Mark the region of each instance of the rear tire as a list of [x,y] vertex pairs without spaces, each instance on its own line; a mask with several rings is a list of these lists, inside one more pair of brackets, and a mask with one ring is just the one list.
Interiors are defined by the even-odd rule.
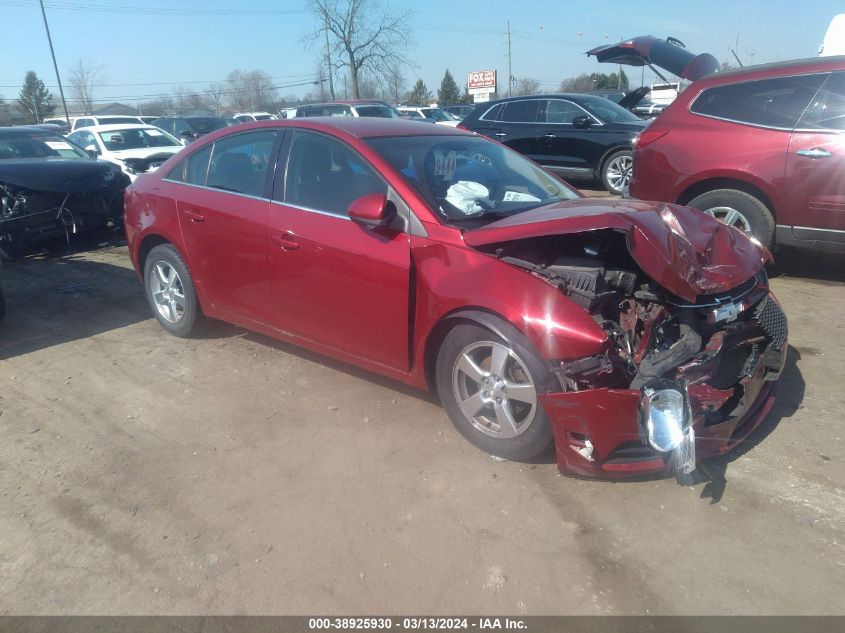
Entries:
[[549,372],[547,366],[529,345],[518,340],[518,335],[508,341],[490,331],[474,324],[460,324],[450,331],[445,338],[438,353],[436,365],[437,390],[443,406],[457,430],[474,445],[492,455],[516,461],[528,460],[545,452],[553,442],[553,436],[548,419],[537,396],[545,391],[544,386]]
[[700,194],[686,205],[700,210],[725,223],[740,229],[754,237],[767,248],[772,248],[775,231],[775,221],[771,212],[763,202],[754,196],[742,191],[730,189],[719,189]]
[[625,186],[629,184],[633,162],[631,150],[620,150],[612,154],[607,158],[602,166],[601,173],[601,180],[603,185],[607,191],[615,195],[621,195]]
[[146,259],[144,269],[144,280],[147,299],[159,323],[170,333],[179,337],[187,337],[196,332],[202,320],[201,310],[190,274],[185,263],[176,248],[170,244],[161,244],[150,251]]

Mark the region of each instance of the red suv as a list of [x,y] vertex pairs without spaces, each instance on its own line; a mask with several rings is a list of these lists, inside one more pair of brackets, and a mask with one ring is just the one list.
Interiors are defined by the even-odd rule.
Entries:
[[693,83],[639,137],[634,146],[634,165],[629,187],[631,197],[692,206],[753,235],[766,246],[777,244],[845,252],[845,57],[828,57],[749,67],[710,75]]

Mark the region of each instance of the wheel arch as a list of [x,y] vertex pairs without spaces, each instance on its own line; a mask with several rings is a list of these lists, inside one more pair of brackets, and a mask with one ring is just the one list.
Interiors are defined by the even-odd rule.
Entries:
[[500,314],[481,307],[465,307],[456,310],[443,316],[430,331],[426,339],[423,363],[423,369],[427,388],[431,391],[436,391],[436,372],[437,356],[441,345],[450,331],[460,324],[472,324],[485,328],[505,340],[517,338],[520,344],[536,351],[536,347],[527,336]]
[[777,211],[771,197],[760,187],[746,180],[730,177],[714,177],[701,180],[689,186],[678,196],[676,203],[680,205],[687,205],[696,197],[710,191],[722,189],[731,189],[743,192],[760,200],[769,210],[773,217],[777,222]]
[[606,164],[610,157],[614,154],[620,151],[629,151],[633,154],[633,147],[630,143],[629,145],[621,144],[606,150],[597,163],[594,172],[594,178],[600,181]]
[[[143,238],[139,246],[138,253],[138,268],[142,283],[145,284],[144,273],[146,260],[151,250],[157,246],[164,244],[169,244],[179,251],[178,247],[170,240],[159,234],[149,234]],[[182,256],[184,261],[184,254]],[[180,255],[182,254],[180,250]]]

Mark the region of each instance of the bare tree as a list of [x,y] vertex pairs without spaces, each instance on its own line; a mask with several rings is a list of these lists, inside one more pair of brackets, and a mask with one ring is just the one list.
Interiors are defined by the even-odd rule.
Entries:
[[520,78],[515,81],[512,91],[512,96],[520,96],[538,94],[540,91],[541,84],[538,80],[531,78]]
[[225,85],[221,83],[214,83],[209,85],[205,93],[209,104],[212,108],[217,116],[221,115],[227,95]]
[[101,67],[97,66],[86,60],[79,59],[75,65],[70,68],[67,81],[70,94],[84,114],[92,114],[94,106],[94,91],[96,86],[101,80]]
[[312,34],[315,41],[327,31],[330,37],[330,47],[334,58],[333,63],[341,68],[348,68],[352,98],[362,98],[361,76],[365,74],[377,82],[384,83],[390,67],[406,63],[406,52],[411,42],[409,24],[410,11],[395,13],[380,4],[378,0],[310,0],[311,9],[319,19],[320,27]]
[[139,115],[162,116],[168,115],[175,112],[175,106],[173,100],[169,96],[141,103],[137,107]]
[[236,69],[228,74],[225,82],[228,93],[228,100],[230,107],[242,112],[254,112],[260,110],[273,110],[277,101],[277,93],[271,77],[265,72],[261,70],[256,70],[245,72]]
[[247,93],[245,73],[240,70],[233,70],[227,76],[225,81],[227,93],[227,98],[229,106],[235,110],[240,112],[251,111],[250,106],[250,99]]
[[407,84],[401,68],[399,64],[393,64],[386,69],[382,91],[383,98],[387,101],[399,105],[404,99],[407,92]]

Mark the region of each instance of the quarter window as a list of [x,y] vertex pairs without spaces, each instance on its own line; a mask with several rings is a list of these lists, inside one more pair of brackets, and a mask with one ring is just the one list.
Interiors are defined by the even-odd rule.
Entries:
[[345,217],[351,202],[364,195],[374,193],[387,193],[387,185],[358,153],[339,141],[318,134],[296,131],[291,145],[285,189],[285,203]]
[[503,110],[497,118],[500,121],[510,122],[533,123],[538,121],[539,106],[542,100],[534,99],[522,100],[509,102],[505,104]]
[[191,155],[187,159],[187,167],[184,181],[189,184],[204,186],[206,183],[206,178],[208,170],[209,159],[211,155],[212,146],[209,145]]
[[208,171],[207,186],[241,194],[259,197],[263,196],[268,169],[271,162],[272,150],[278,133],[273,130],[262,130],[224,138],[215,142]]
[[824,74],[811,75],[773,78],[714,87],[704,91],[693,103],[690,110],[695,113],[744,123],[784,129],[793,129],[826,77]]
[[835,73],[830,78],[817,98],[797,127],[804,129],[845,130],[845,73]]
[[504,104],[497,104],[484,113],[480,118],[484,120],[493,121],[499,120],[499,116],[501,113]]

